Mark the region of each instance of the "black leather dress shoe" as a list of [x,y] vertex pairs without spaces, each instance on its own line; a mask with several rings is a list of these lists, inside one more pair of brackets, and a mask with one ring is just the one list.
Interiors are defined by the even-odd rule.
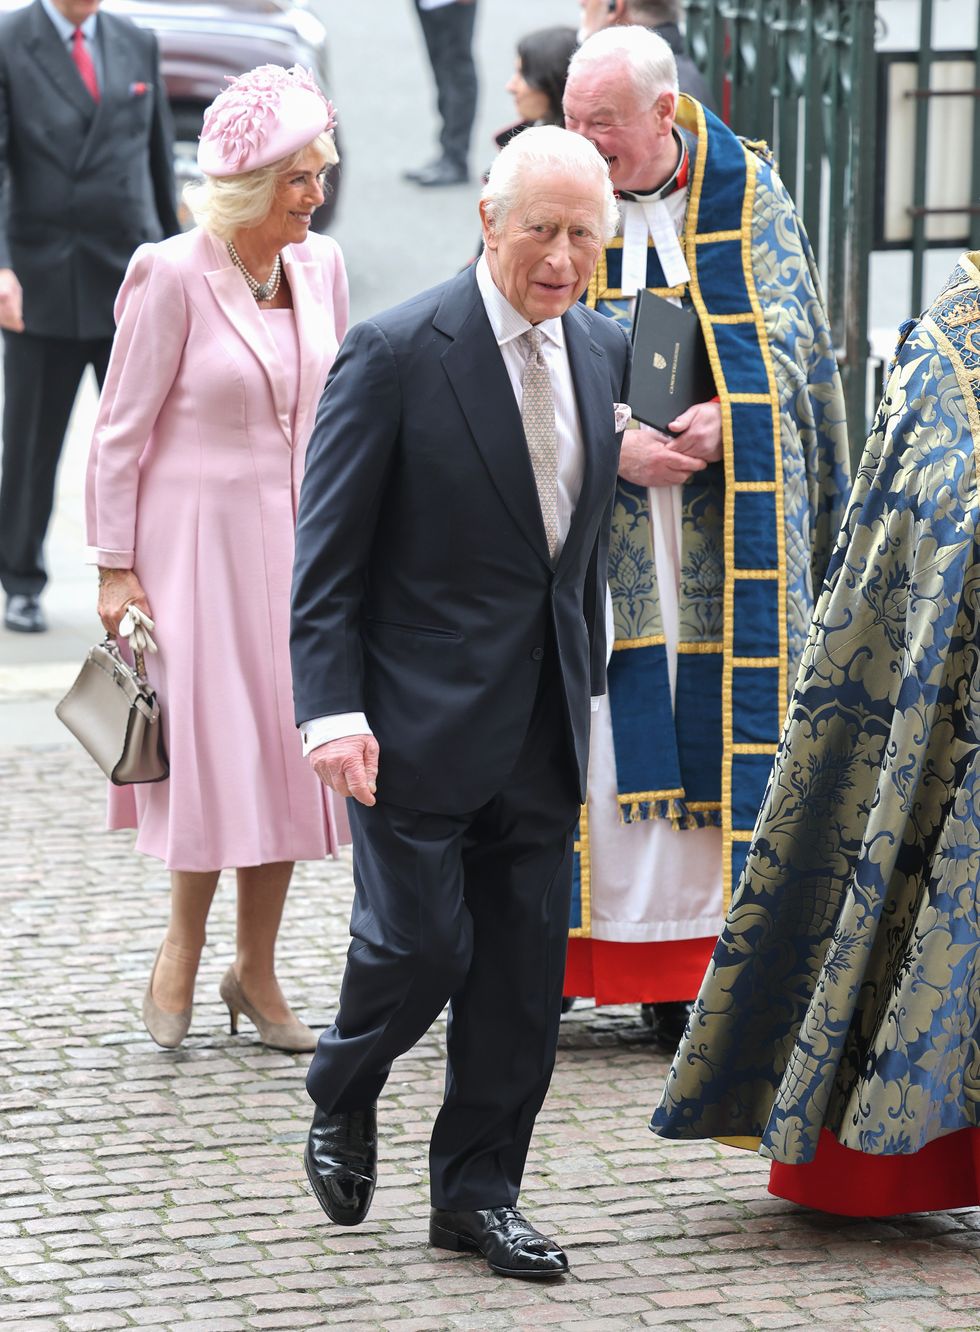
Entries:
[[402,174],[402,178],[407,181],[414,183],[418,180],[420,176],[424,175],[440,164],[441,157],[427,163],[422,166],[405,170]]
[[494,1273],[517,1278],[533,1279],[563,1276],[569,1271],[567,1256],[558,1245],[540,1233],[513,1207],[505,1206],[473,1211],[449,1211],[432,1208],[429,1237],[431,1245],[455,1251],[472,1250],[481,1253]]
[[351,1226],[365,1220],[373,1197],[377,1175],[377,1139],[376,1106],[327,1115],[318,1107],[315,1111],[304,1155],[305,1169],[315,1197],[328,1217],[337,1224]]
[[468,173],[465,167],[443,158],[415,171],[405,173],[405,178],[423,187],[436,187],[449,186],[466,183],[468,179]]
[[664,1047],[674,1049],[680,1044],[689,1018],[693,1010],[693,1002],[687,1001],[661,1002],[641,1005],[641,1017],[644,1023],[651,1028],[654,1035]]
[[4,620],[5,627],[9,630],[26,633],[37,633],[46,631],[47,624],[40,606],[39,596],[34,594],[11,594],[7,599]]

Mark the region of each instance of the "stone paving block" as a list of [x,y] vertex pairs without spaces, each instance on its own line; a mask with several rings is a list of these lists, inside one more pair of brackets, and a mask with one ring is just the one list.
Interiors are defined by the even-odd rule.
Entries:
[[309,1313],[302,1309],[294,1310],[281,1309],[274,1312],[250,1315],[242,1326],[259,1329],[310,1329],[311,1325]]
[[59,1323],[48,1318],[42,1317],[36,1318],[32,1317],[13,1321],[9,1323],[4,1323],[5,1332],[59,1332]]
[[30,1299],[0,1306],[0,1322],[5,1328],[12,1322],[30,1318],[39,1318],[47,1316],[58,1317],[65,1311],[62,1302]]
[[108,1330],[129,1327],[133,1326],[130,1320],[120,1314],[104,1312],[92,1312],[66,1315],[62,1321],[68,1332],[104,1332]]

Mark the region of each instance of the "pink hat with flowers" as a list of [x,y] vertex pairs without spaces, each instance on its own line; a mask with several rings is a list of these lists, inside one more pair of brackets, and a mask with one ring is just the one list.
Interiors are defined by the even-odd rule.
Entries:
[[230,86],[219,94],[205,113],[197,156],[198,166],[207,176],[220,177],[242,174],[274,163],[303,148],[321,133],[332,131],[337,123],[334,108],[320,90],[311,71],[297,65],[289,69],[272,64],[260,66],[241,76],[229,79]]

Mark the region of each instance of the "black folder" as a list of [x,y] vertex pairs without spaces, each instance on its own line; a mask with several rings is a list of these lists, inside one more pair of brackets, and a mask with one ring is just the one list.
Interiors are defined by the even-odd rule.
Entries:
[[715,398],[716,390],[698,317],[693,310],[679,307],[647,290],[638,294],[632,332],[633,358],[629,406],[635,419],[668,434],[668,423],[695,404]]

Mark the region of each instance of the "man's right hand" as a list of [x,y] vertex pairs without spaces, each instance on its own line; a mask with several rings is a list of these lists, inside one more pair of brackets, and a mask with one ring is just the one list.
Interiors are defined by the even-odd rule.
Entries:
[[671,447],[670,438],[653,429],[641,427],[633,430],[626,430],[623,435],[620,457],[619,475],[629,482],[646,487],[655,487],[683,484],[692,474],[705,468],[707,464],[701,459],[681,452]]
[[12,269],[4,268],[0,270],[0,328],[15,332],[23,332],[24,328],[22,313],[22,288]]
[[339,795],[345,797],[351,796],[366,806],[374,806],[379,762],[379,745],[372,734],[358,734],[340,738],[317,747],[308,754],[310,764],[323,783]]

